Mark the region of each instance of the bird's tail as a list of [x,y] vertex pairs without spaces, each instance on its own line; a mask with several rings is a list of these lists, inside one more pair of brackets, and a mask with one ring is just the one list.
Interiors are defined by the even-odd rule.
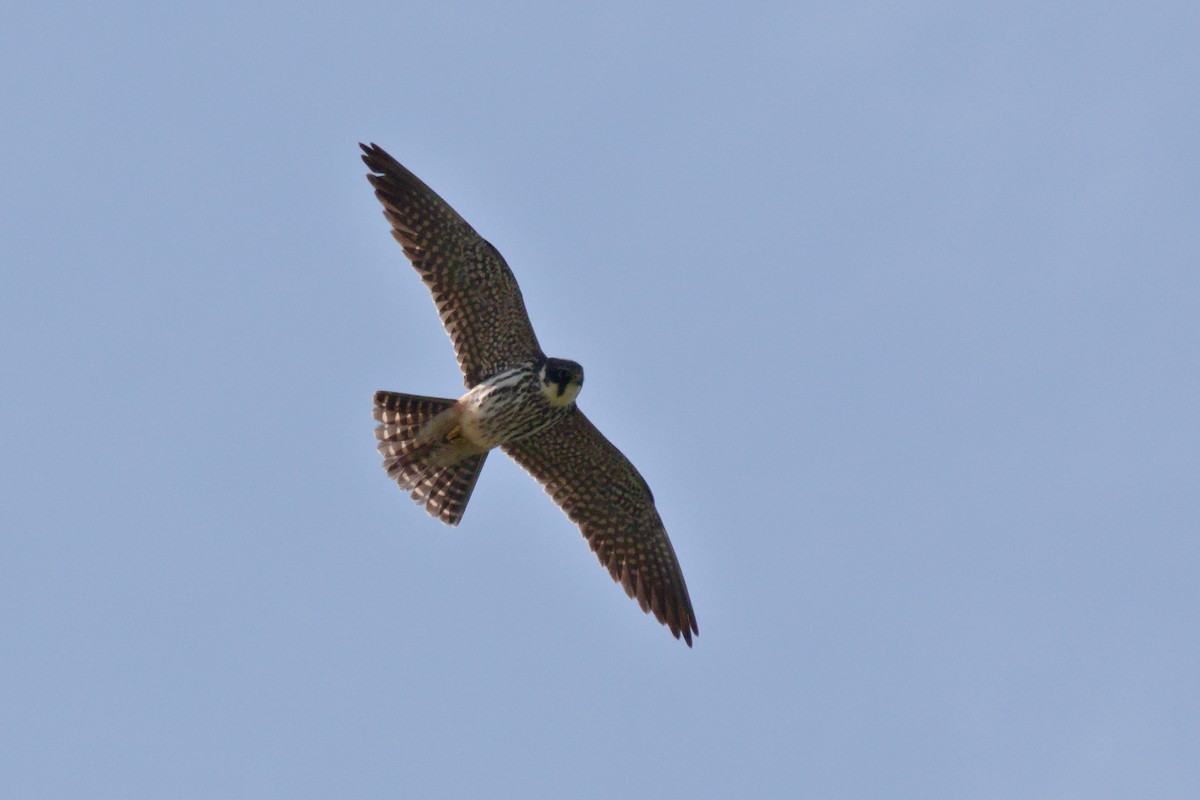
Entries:
[[453,463],[445,464],[446,447],[436,437],[426,442],[420,435],[426,424],[455,405],[455,400],[379,391],[374,394],[374,419],[380,423],[376,428],[376,436],[379,441],[378,449],[384,460],[384,467],[388,474],[432,515],[451,525],[457,525],[462,517],[488,453],[473,453]]

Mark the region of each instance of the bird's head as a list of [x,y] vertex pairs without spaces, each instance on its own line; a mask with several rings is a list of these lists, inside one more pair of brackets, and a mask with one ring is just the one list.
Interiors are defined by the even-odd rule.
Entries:
[[565,406],[574,402],[583,384],[583,367],[576,362],[564,359],[548,358],[542,366],[539,374],[542,390],[552,405]]

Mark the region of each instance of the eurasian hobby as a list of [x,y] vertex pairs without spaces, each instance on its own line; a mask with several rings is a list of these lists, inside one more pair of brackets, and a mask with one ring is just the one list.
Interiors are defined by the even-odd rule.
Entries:
[[596,429],[574,402],[583,383],[583,368],[574,361],[547,357],[539,346],[515,278],[500,253],[421,180],[376,145],[361,145],[371,181],[395,237],[430,291],[456,352],[468,391],[457,400],[378,391],[373,398],[376,433],[387,473],[432,515],[453,526],[459,523],[489,451],[499,446],[540,482],[583,534],[600,561],[639,604],[690,646],[698,628],[680,567],[646,482],[626,457]]

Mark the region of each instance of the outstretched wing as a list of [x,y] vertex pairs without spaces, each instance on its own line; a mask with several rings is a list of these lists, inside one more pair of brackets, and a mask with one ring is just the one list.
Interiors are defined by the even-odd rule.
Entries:
[[468,388],[512,366],[543,356],[526,311],[518,283],[500,253],[482,237],[436,193],[377,145],[361,145],[364,161],[374,174],[367,175],[393,229],[393,234],[431,292],[442,321],[453,343]]
[[600,561],[631,597],[635,597],[644,611],[650,612],[678,638],[681,634],[690,647],[698,628],[681,569],[646,482],[626,457],[576,407],[561,421],[532,435],[501,445],[504,450],[536,478],[580,529]]

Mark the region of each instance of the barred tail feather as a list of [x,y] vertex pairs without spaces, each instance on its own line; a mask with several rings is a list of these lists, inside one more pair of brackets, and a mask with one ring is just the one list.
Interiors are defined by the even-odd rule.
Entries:
[[395,427],[414,433],[423,424],[455,404],[456,400],[414,395],[385,391],[377,391],[374,396],[374,406],[373,415],[375,420],[383,426]]
[[485,453],[469,457],[449,467],[434,467],[424,472],[411,491],[411,497],[429,513],[447,524],[456,525],[461,519],[475,486],[487,454]]
[[450,525],[457,525],[462,517],[488,453],[475,454],[449,465],[435,463],[432,458],[437,452],[437,443],[425,444],[416,440],[424,424],[454,405],[454,400],[380,391],[375,393],[373,416],[381,424],[376,427],[378,449],[384,460],[384,468],[391,477],[433,516]]

